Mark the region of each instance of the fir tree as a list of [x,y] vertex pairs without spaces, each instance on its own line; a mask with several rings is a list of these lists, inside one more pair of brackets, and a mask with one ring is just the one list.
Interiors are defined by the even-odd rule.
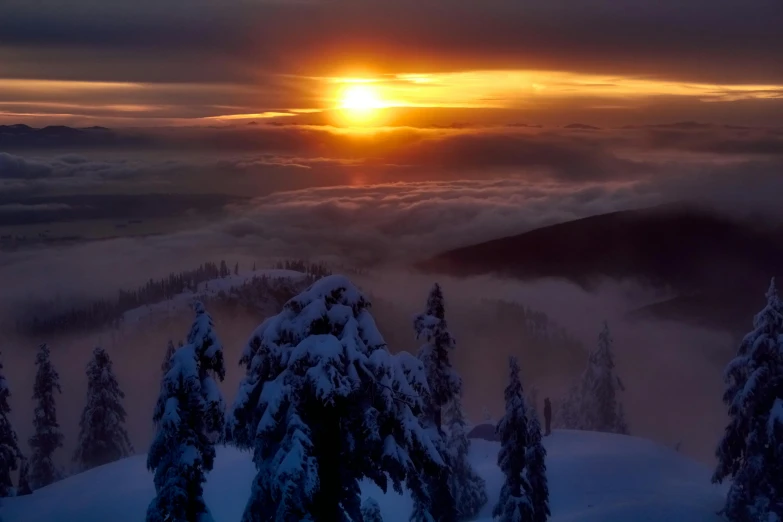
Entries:
[[53,460],[54,451],[63,446],[63,436],[60,432],[56,414],[55,392],[61,393],[58,374],[52,365],[50,359],[50,349],[46,343],[40,345],[36,360],[37,372],[35,377],[33,398],[38,403],[34,411],[34,434],[28,441],[32,450],[31,459],[30,483],[35,490],[48,485],[61,478],[62,474],[55,466]]
[[617,392],[625,390],[622,382],[614,373],[615,364],[612,349],[613,341],[606,321],[599,336],[598,347],[591,355],[590,362],[591,373],[586,392],[592,400],[592,407],[587,411],[591,415],[589,428],[594,431],[615,432],[618,428],[618,421],[619,403],[617,399]]
[[370,497],[363,502],[361,509],[362,519],[361,517],[362,522],[383,522],[383,518],[381,514],[380,507],[376,500]]
[[534,522],[534,511],[530,496],[530,488],[526,475],[528,439],[528,425],[522,385],[519,376],[519,366],[516,357],[509,357],[510,378],[504,393],[505,401],[505,414],[498,424],[497,431],[501,446],[497,462],[505,478],[498,501],[493,510],[493,517],[499,518],[500,522]]
[[[171,370],[172,364],[172,357],[176,349],[172,340],[169,340],[166,352],[163,361],[161,365],[161,371],[163,377]],[[180,347],[182,346],[182,342],[180,340]]]
[[[443,408],[460,396],[462,388],[461,379],[451,365],[450,354],[456,344],[449,331],[445,316],[444,299],[440,285],[436,283],[428,296],[426,312],[416,317],[414,323],[417,339],[423,339],[426,343],[419,349],[419,358],[424,366],[429,388],[424,411],[426,425],[432,423],[437,431],[442,435]],[[425,476],[424,482],[428,491],[429,507],[415,508],[413,513],[428,512],[434,517],[435,522],[452,522],[458,518],[456,500],[453,496],[451,472],[452,463],[448,462],[446,467],[437,474]],[[448,449],[444,446],[439,448],[441,453],[450,458]],[[425,522],[420,518],[412,517],[411,522]],[[414,503],[425,501],[424,497],[420,498],[414,497]]]
[[537,414],[533,411],[528,420],[528,445],[526,459],[526,478],[530,488],[529,496],[533,512],[533,522],[545,522],[550,515],[548,482],[546,475],[546,450],[542,443],[541,429]]
[[754,329],[744,337],[739,347],[737,356],[729,363],[725,371],[726,389],[722,399],[728,408],[729,423],[716,452],[718,464],[712,480],[718,482],[732,478],[723,514],[732,522],[783,521],[783,499],[780,493],[783,489],[783,337],[783,304],[780,299],[773,279],[766,295],[768,304],[754,318]]
[[599,335],[597,348],[589,354],[588,363],[577,386],[571,388],[566,399],[561,406],[558,417],[558,425],[562,428],[628,434],[628,429],[624,409],[618,398],[619,392],[624,391],[624,385],[615,372],[614,355],[612,349],[613,341],[606,321]]
[[21,462],[19,468],[19,475],[17,491],[17,496],[22,496],[32,494],[32,489],[29,482],[29,464],[26,458],[22,457]]
[[343,276],[328,276],[319,280],[301,294],[288,301],[281,313],[264,321],[253,334],[240,359],[248,372],[240,384],[229,425],[232,438],[241,448],[252,442],[257,473],[243,518],[243,522],[282,522],[306,520],[310,522],[343,522],[362,520],[359,481],[369,479],[385,491],[390,483],[399,492],[404,482],[415,498],[428,494],[420,477],[436,473],[446,465],[437,450],[438,432],[423,427],[418,418],[423,406],[422,395],[429,390],[422,363],[405,352],[392,356],[370,313],[370,302]]
[[456,504],[456,509],[458,520],[469,520],[475,517],[488,500],[485,481],[475,471],[468,460],[470,442],[466,433],[466,423],[462,409],[461,401],[458,396],[445,409],[448,432],[446,443],[450,456],[451,472],[449,478],[449,485],[452,496]]
[[428,408],[432,413],[436,427],[440,431],[442,427],[442,408],[460,394],[462,385],[461,380],[452,367],[450,360],[450,352],[455,348],[455,342],[448,329],[445,314],[444,299],[440,285],[436,283],[428,296],[426,312],[416,317],[414,323],[417,339],[423,339],[426,343],[420,348],[419,357],[424,365],[429,386]]
[[200,302],[194,305],[196,317],[187,339],[187,344],[175,351],[171,369],[164,377],[153,417],[158,429],[149,451],[147,465],[154,474],[156,494],[147,511],[147,522],[211,522],[212,518],[204,501],[202,486],[206,479],[205,475],[214,465],[216,441],[220,438],[224,421],[224,402],[215,378],[223,380],[225,376],[222,347],[213,329],[213,321]]
[[87,382],[87,401],[81,417],[79,439],[73,459],[80,471],[103,465],[133,454],[133,448],[124,425],[126,414],[121,402],[125,395],[120,389],[113,371],[112,362],[108,354],[103,348],[96,347],[86,368]]
[[0,362],[0,497],[6,497],[15,495],[15,491],[11,477],[11,472],[17,470],[17,462],[21,457],[21,453],[18,446],[17,435],[10,422],[8,416],[11,410],[9,403],[10,391],[8,384],[3,374],[3,367]]

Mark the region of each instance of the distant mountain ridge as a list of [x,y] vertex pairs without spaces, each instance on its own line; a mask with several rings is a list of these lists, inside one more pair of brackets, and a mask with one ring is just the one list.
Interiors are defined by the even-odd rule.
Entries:
[[668,288],[680,295],[675,299],[637,311],[635,315],[652,314],[663,317],[734,329],[739,325],[727,325],[726,320],[738,314],[737,320],[746,326],[760,305],[770,277],[783,274],[783,231],[778,227],[764,227],[731,218],[703,208],[681,204],[643,209],[613,212],[541,228],[518,235],[494,240],[445,252],[418,265],[421,270],[462,276],[494,274],[526,280],[541,278],[563,278],[589,289],[603,278],[636,280],[660,288]]
[[146,139],[140,136],[121,135],[114,131],[105,127],[95,126],[78,128],[59,125],[55,125],[37,128],[22,124],[14,124],[12,125],[0,125],[0,150],[34,148],[89,147],[103,147],[141,145],[147,143]]

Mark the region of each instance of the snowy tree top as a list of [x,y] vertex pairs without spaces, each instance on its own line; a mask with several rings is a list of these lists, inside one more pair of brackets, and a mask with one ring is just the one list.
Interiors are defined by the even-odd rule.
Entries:
[[195,302],[193,306],[196,316],[187,338],[187,343],[194,346],[199,356],[211,361],[210,366],[217,372],[221,379],[225,377],[225,370],[223,367],[223,348],[214,330],[214,323],[211,316],[209,315],[201,302]]

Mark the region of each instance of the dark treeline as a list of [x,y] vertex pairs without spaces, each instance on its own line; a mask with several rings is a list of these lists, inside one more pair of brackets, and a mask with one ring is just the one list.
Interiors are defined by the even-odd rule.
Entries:
[[326,276],[331,275],[331,271],[325,264],[319,263],[312,263],[302,260],[279,260],[274,267],[276,269],[282,269],[295,271],[304,273],[317,279]]
[[[120,289],[116,298],[97,300],[72,306],[65,308],[60,301],[37,302],[26,307],[16,321],[16,331],[26,335],[45,335],[94,329],[110,326],[116,328],[120,326],[124,313],[133,309],[162,302],[186,291],[197,292],[202,283],[239,273],[239,264],[235,263],[232,268],[223,259],[219,264],[212,262],[205,262],[195,269],[171,274],[159,280],[151,279],[134,290]],[[326,265],[309,263],[302,260],[279,261],[277,267],[303,272],[310,278],[319,278],[330,273]],[[254,263],[252,270],[257,270]]]

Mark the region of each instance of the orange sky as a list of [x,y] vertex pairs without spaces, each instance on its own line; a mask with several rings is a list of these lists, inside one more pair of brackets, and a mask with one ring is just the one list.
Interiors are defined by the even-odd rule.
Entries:
[[[66,9],[56,0],[4,0],[0,8],[0,123],[130,126],[235,124],[255,120],[285,120],[289,123],[345,125],[448,125],[456,122],[562,124],[577,121],[604,126],[690,120],[753,125],[774,125],[783,119],[783,39],[779,38],[783,7],[773,0],[754,2],[752,7],[728,0],[677,2],[670,0],[593,1],[505,0],[462,2],[455,0],[322,0],[296,1],[189,0],[183,12],[183,0],[137,0],[133,2],[71,1]],[[374,110],[334,110],[345,106],[344,88],[357,80],[367,87]]]

